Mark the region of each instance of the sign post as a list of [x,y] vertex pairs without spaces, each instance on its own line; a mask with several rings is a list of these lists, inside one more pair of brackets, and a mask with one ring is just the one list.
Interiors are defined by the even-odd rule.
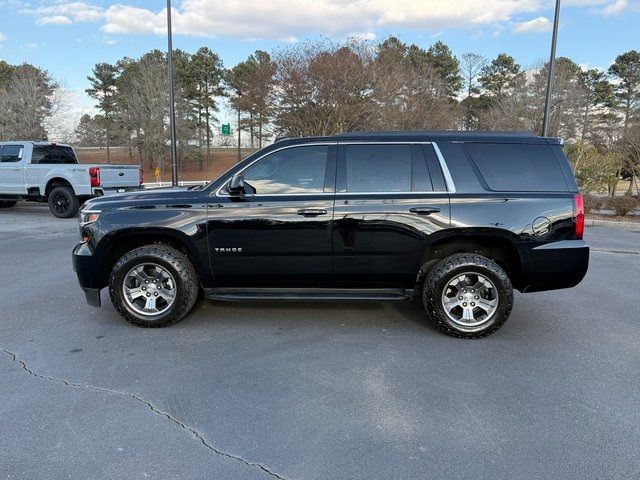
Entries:
[[231,134],[231,129],[230,124],[222,124],[221,127],[221,134],[224,136],[230,136]]

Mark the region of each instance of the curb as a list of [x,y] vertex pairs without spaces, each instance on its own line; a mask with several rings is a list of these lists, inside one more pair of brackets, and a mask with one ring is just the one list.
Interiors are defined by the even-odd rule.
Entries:
[[585,221],[585,227],[605,227],[617,229],[623,229],[627,230],[640,231],[640,222],[627,222],[607,220],[594,219],[590,219],[586,218]]

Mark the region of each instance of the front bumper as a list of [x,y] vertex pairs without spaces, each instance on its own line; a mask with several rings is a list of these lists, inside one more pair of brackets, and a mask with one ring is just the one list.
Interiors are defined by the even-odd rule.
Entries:
[[73,248],[72,257],[73,268],[78,278],[79,283],[85,294],[87,302],[90,306],[101,307],[100,291],[103,286],[99,282],[99,271],[97,259],[88,243],[79,243]]
[[587,273],[589,261],[589,248],[583,240],[564,240],[540,245],[523,252],[524,265],[521,291],[526,292],[532,292],[568,288],[578,285]]

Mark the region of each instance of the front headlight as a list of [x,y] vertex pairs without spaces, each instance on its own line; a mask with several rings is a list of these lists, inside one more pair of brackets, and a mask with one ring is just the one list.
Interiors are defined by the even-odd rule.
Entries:
[[101,211],[97,210],[84,210],[80,212],[79,219],[79,223],[81,228],[91,223],[95,222],[99,218]]
[[78,217],[79,223],[79,229],[82,243],[85,243],[89,241],[89,236],[85,227],[97,221],[100,215],[101,211],[97,210],[84,210],[80,212]]

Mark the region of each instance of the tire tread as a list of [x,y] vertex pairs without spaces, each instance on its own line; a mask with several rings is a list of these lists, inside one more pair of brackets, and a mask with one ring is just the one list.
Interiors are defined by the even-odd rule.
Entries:
[[[458,338],[481,338],[489,335],[501,328],[509,317],[513,306],[513,293],[510,279],[505,271],[489,258],[477,254],[465,253],[458,253],[445,258],[436,264],[429,272],[424,282],[423,293],[423,302],[426,312],[440,331],[450,336]],[[494,322],[487,329],[476,332],[466,332],[453,328],[444,320],[439,317],[435,307],[440,298],[440,293],[436,291],[439,280],[454,270],[461,267],[479,267],[488,270],[500,279],[509,289],[510,294],[506,296],[505,308],[500,318]]]
[[[129,322],[137,326],[148,328],[158,328],[172,325],[182,320],[195,304],[199,291],[199,278],[194,266],[186,255],[172,247],[161,244],[153,244],[136,248],[126,253],[116,262],[109,276],[109,293],[111,301],[116,311]],[[183,293],[179,306],[172,308],[168,316],[159,321],[149,321],[138,318],[131,314],[118,300],[115,294],[117,288],[116,279],[118,273],[128,262],[140,257],[155,257],[171,265],[177,272],[182,284]]]

